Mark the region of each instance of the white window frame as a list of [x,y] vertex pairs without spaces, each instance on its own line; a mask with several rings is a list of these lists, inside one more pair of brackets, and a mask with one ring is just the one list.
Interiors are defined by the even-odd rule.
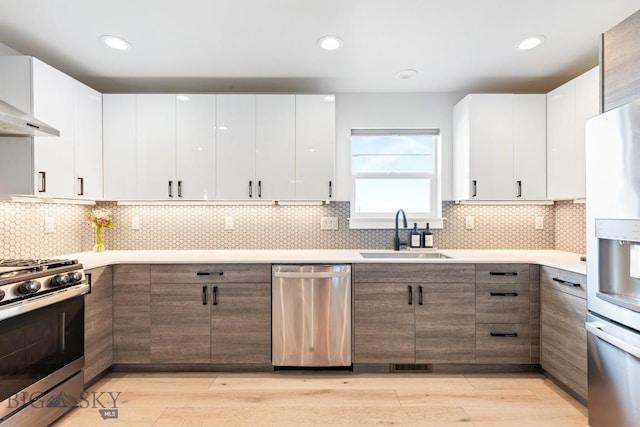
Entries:
[[[350,208],[349,229],[390,229],[395,228],[395,213],[366,213],[356,212],[355,203],[356,179],[370,178],[399,179],[426,178],[430,179],[431,187],[431,215],[424,212],[411,212],[405,211],[410,228],[415,221],[422,230],[428,221],[431,228],[443,228],[441,182],[442,184],[441,167],[441,134],[440,129],[419,128],[404,128],[402,129],[352,129],[350,135],[435,135],[433,148],[434,168],[433,172],[429,173],[360,173],[354,174],[352,166],[353,154],[351,140],[349,146],[350,151],[349,162],[351,187],[350,196]],[[400,228],[403,222],[400,220]]]

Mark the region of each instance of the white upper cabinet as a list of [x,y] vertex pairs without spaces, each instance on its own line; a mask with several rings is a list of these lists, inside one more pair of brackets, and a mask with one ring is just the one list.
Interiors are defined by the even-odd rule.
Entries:
[[177,197],[178,189],[175,177],[176,165],[176,96],[168,94],[146,94],[137,96],[136,123],[137,190],[140,199],[171,199]]
[[216,153],[216,96],[207,94],[190,94],[177,97],[176,112],[176,169],[177,193],[173,195],[184,199],[202,200],[216,198],[216,169],[215,165]]
[[599,114],[599,66],[568,82],[547,94],[547,142],[548,146],[547,159],[547,197],[551,200],[581,199],[585,197],[585,121]]
[[217,127],[216,137],[217,141],[216,159],[217,187],[216,197],[220,199],[245,199],[258,197],[258,185],[255,181],[255,160],[256,100],[255,95],[217,95],[216,121]]
[[547,197],[551,200],[583,199],[585,195],[585,127],[587,119],[597,116],[600,112],[599,67],[596,67],[555,89],[547,94]]
[[545,95],[481,94],[473,94],[465,97],[454,108],[454,198],[458,200],[528,200],[545,198],[544,176],[545,172]]
[[515,196],[517,200],[546,200],[546,94],[532,94],[530,95],[514,95],[514,178],[516,185]]
[[40,120],[61,131],[59,137],[34,137],[34,167],[36,190],[36,195],[48,197],[73,198],[75,194],[74,147],[74,106],[73,91],[74,79],[38,60],[33,59],[32,77],[33,81],[33,115]]
[[334,179],[335,134],[335,114],[334,103],[325,101],[323,95],[218,95],[217,110],[217,198],[223,199],[276,200],[326,200],[330,198]]
[[255,178],[258,183],[258,197],[268,199],[293,199],[295,195],[295,174],[296,126],[295,121],[296,101],[294,95],[256,95],[256,173]]
[[210,95],[138,94],[110,94],[104,96],[104,177],[105,199],[113,200],[134,199],[168,200],[195,199],[208,199],[215,197],[215,125],[216,95]]
[[103,195],[102,141],[102,94],[79,82],[74,81],[73,89],[74,109],[74,145],[75,197],[90,200],[102,199]]
[[122,94],[104,94],[103,99],[103,134],[104,198],[108,200],[120,200],[135,199],[137,195],[136,124],[136,95]]
[[0,192],[4,194],[20,194],[33,195],[49,198],[100,198],[102,194],[101,168],[102,144],[101,125],[102,121],[101,94],[37,59],[29,56],[0,56],[0,81],[0,98],[60,131],[60,137],[48,136],[4,138],[6,143],[0,144],[0,168],[10,174],[0,185]]
[[334,186],[335,156],[335,101],[327,100],[325,95],[296,95],[296,151],[295,155],[296,185],[295,195],[297,199],[328,200],[332,198],[335,190]]

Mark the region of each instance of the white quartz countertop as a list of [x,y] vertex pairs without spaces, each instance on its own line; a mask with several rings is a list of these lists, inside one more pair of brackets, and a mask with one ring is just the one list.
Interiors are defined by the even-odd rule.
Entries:
[[62,255],[58,258],[67,258],[78,259],[86,269],[115,264],[155,263],[159,264],[176,263],[529,263],[549,266],[586,275],[586,262],[580,260],[581,254],[552,250],[440,250],[437,251],[448,258],[364,258],[360,253],[393,253],[393,250],[372,250],[365,250],[127,250],[105,251],[100,253],[86,252]]

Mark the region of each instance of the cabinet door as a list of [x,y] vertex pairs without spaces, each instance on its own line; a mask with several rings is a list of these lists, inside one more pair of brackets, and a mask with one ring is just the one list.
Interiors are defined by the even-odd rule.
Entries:
[[520,200],[546,200],[546,94],[532,94],[530,95],[514,95],[514,134],[513,138],[514,148],[514,187],[512,199]]
[[553,200],[571,199],[577,196],[574,187],[577,174],[577,165],[578,161],[575,157],[574,149],[575,133],[575,81],[572,80],[547,94],[547,198]]
[[[475,363],[475,289],[473,283],[426,283],[415,286],[416,295],[413,302],[417,305],[415,311],[415,355],[417,363]],[[419,294],[422,287],[422,295]]]
[[113,328],[114,364],[140,363],[151,363],[150,348],[150,301],[151,297],[150,274],[150,265],[140,265],[128,264],[113,266]]
[[74,81],[73,89],[74,109],[74,142],[75,188],[74,197],[84,199],[103,199],[102,125],[102,94],[79,82]]
[[255,95],[217,95],[216,121],[217,127],[216,137],[217,147],[216,163],[217,183],[216,197],[220,199],[244,199],[257,197],[257,183],[255,179],[255,136],[256,126]]
[[104,199],[109,200],[120,200],[133,199],[137,198],[136,187],[136,178],[137,174],[136,165],[136,95],[122,94],[104,94],[103,99],[103,133]]
[[512,199],[514,194],[513,149],[514,118],[513,113],[514,96],[510,94],[481,94],[479,95],[470,95],[469,156],[469,176],[471,188],[471,199],[484,200],[505,200]]
[[573,178],[574,182],[574,193],[573,198],[586,198],[586,193],[585,185],[586,183],[586,174],[585,170],[586,162],[585,155],[586,133],[586,120],[597,116],[600,112],[599,67],[595,67],[589,71],[579,76],[575,80],[575,138],[573,147],[574,153],[571,160],[575,169]]
[[414,306],[417,302],[412,293],[416,286],[399,283],[370,283],[360,282],[354,284],[354,352],[353,359],[354,363],[415,363],[415,348],[414,333],[415,327]]
[[256,179],[258,183],[258,197],[268,199],[293,199],[295,195],[295,154],[296,150],[295,143],[296,130],[295,117],[295,95],[256,95]]
[[296,118],[295,122],[296,140],[295,160],[296,180],[295,199],[303,199],[322,200],[331,199],[335,193],[335,147],[336,143],[335,126],[335,101],[325,101],[325,95],[296,95]]
[[215,191],[216,127],[216,95],[196,94],[188,94],[188,100],[177,99],[176,114],[176,155],[177,169],[176,178],[179,192],[174,196],[184,199],[212,199],[216,197]]
[[34,171],[35,195],[50,197],[74,198],[74,155],[73,84],[73,79],[61,72],[34,58],[32,62],[33,66],[33,113],[36,118],[58,129],[60,133],[60,137],[34,137]]
[[208,285],[180,283],[171,284],[155,283],[151,287],[150,313],[151,319],[150,351],[152,363],[210,363],[210,318],[209,289]]
[[91,293],[85,296],[85,357],[84,378],[85,384],[91,382],[100,374],[108,369],[113,364],[113,277],[111,267],[102,267],[85,271],[91,278]]
[[225,283],[212,286],[211,327],[211,363],[218,364],[242,363],[261,364],[271,364],[271,283]]
[[177,199],[177,183],[175,177],[176,165],[175,158],[176,134],[175,129],[176,119],[176,102],[175,95],[158,94],[137,95],[136,145],[137,155],[137,188],[138,198],[145,199]]

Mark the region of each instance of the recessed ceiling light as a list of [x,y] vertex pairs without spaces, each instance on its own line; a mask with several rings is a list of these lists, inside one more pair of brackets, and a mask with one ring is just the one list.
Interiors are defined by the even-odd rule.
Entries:
[[532,49],[538,46],[547,39],[545,38],[547,37],[540,35],[536,36],[529,37],[523,40],[517,47],[521,50],[527,50]]
[[131,48],[131,44],[126,40],[116,36],[108,35],[103,35],[99,37],[106,45],[114,49],[121,50],[127,50]]
[[404,69],[406,70],[402,70],[396,74],[396,78],[401,80],[405,80],[410,79],[416,76],[418,72],[414,69]]
[[327,102],[334,102],[335,100],[335,95],[328,95],[324,97],[323,100]]
[[177,95],[176,98],[177,100],[182,101],[190,101],[190,98],[188,96],[184,95]]
[[325,50],[331,51],[339,49],[343,45],[343,41],[337,36],[328,35],[322,37],[318,40],[318,44]]
[[223,131],[229,130],[228,129],[228,127],[224,126],[218,126],[218,128],[216,129]]

